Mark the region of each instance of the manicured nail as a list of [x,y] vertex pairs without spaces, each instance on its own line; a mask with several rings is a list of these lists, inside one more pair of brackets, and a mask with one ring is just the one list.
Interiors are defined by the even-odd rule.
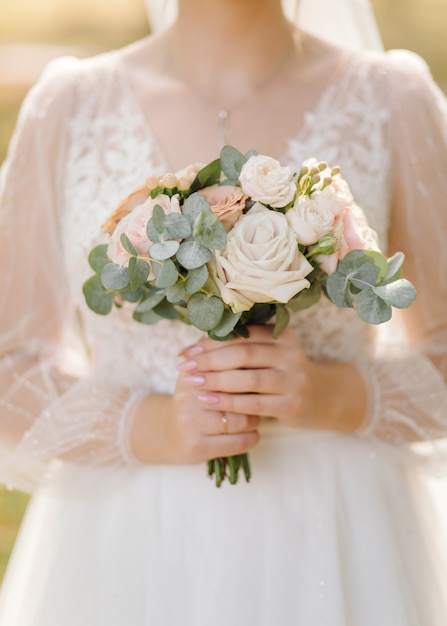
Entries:
[[219,398],[217,395],[211,394],[202,394],[198,396],[199,400],[207,404],[210,404],[215,405],[219,403]]
[[197,369],[197,362],[193,360],[188,360],[177,365],[177,369],[181,371],[191,371]]
[[191,376],[187,376],[182,379],[185,383],[197,386],[203,385],[205,382],[205,377],[201,375],[195,375]]
[[186,357],[187,356],[189,357],[196,356],[204,351],[202,346],[196,344],[192,344],[194,345],[187,346],[181,350],[178,354],[178,356],[182,356]]

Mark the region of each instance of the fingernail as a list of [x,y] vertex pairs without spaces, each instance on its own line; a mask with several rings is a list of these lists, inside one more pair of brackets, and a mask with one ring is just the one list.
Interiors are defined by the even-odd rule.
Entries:
[[214,405],[219,403],[219,398],[217,395],[211,394],[202,394],[198,396],[198,399],[203,402],[209,404],[214,404]]
[[198,385],[203,385],[205,382],[205,377],[200,375],[195,375],[191,376],[187,376],[183,378],[183,381],[188,384],[195,385],[200,386]]
[[191,371],[197,368],[197,362],[193,360],[188,360],[177,365],[177,369],[181,371]]
[[181,350],[178,354],[178,356],[191,356],[189,357],[195,356],[200,354],[204,351],[202,346],[195,344],[193,345],[187,346]]

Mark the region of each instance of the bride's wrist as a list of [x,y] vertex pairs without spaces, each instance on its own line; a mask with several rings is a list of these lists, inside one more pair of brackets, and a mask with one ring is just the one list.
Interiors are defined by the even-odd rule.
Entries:
[[152,394],[141,397],[128,426],[127,441],[129,455],[138,463],[145,464],[170,463],[170,455],[169,416],[172,415],[173,405],[172,397],[164,394]]

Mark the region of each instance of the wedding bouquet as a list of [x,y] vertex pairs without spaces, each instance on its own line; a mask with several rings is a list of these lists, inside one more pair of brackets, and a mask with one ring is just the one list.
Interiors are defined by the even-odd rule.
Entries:
[[[151,325],[162,319],[180,320],[208,333],[211,338],[222,341],[239,336],[248,337],[250,324],[264,324],[274,317],[273,332],[275,339],[288,323],[290,313],[313,306],[323,294],[338,307],[354,308],[363,321],[377,325],[390,319],[393,307],[407,308],[416,297],[415,288],[400,275],[404,256],[400,251],[388,260],[380,251],[375,232],[369,227],[363,211],[356,203],[339,168],[308,158],[296,173],[270,157],[251,151],[244,155],[231,146],[224,146],[218,159],[206,165],[194,164],[175,174],[151,177],[119,204],[102,228],[109,236],[108,242],[95,247],[89,254],[89,262],[95,274],[84,283],[83,290],[87,304],[96,313],[106,315],[115,307],[132,306],[135,321]],[[228,472],[231,483],[236,483],[240,467],[249,481],[250,471],[247,455],[210,460],[207,468],[219,487]]]

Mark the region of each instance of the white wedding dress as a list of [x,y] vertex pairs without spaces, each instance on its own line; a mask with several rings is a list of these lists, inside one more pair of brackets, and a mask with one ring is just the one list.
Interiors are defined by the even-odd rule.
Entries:
[[[369,386],[370,416],[362,432],[349,436],[327,431],[289,429],[267,419],[261,426],[261,443],[251,454],[253,482],[217,488],[207,479],[205,466],[141,466],[134,461],[126,439],[133,408],[143,393],[174,391],[177,351],[200,336],[194,328],[166,321],[150,327],[133,322],[126,307],[102,319],[86,308],[80,286],[91,273],[86,260],[88,250],[101,238],[100,226],[117,203],[151,173],[163,173],[168,166],[126,77],[120,51],[88,60],[62,59],[52,64],[26,101],[3,176],[0,260],[0,352],[1,478],[7,485],[34,492],[0,595],[0,626],[223,626],[231,623],[258,626],[442,626],[447,623],[446,515],[442,508],[446,496],[444,439],[447,435],[446,247],[447,107],[421,60],[410,53],[362,53],[348,58],[280,159],[295,165],[311,155],[338,164],[385,246],[393,207],[406,206],[406,219],[395,218],[402,240],[393,244],[408,251],[407,261],[418,287],[418,337],[409,345],[393,331],[391,344],[378,343],[352,310],[338,310],[325,300],[312,309],[295,315],[292,323],[311,358],[354,361],[361,369]],[[415,447],[408,443],[416,438],[426,442]]]

